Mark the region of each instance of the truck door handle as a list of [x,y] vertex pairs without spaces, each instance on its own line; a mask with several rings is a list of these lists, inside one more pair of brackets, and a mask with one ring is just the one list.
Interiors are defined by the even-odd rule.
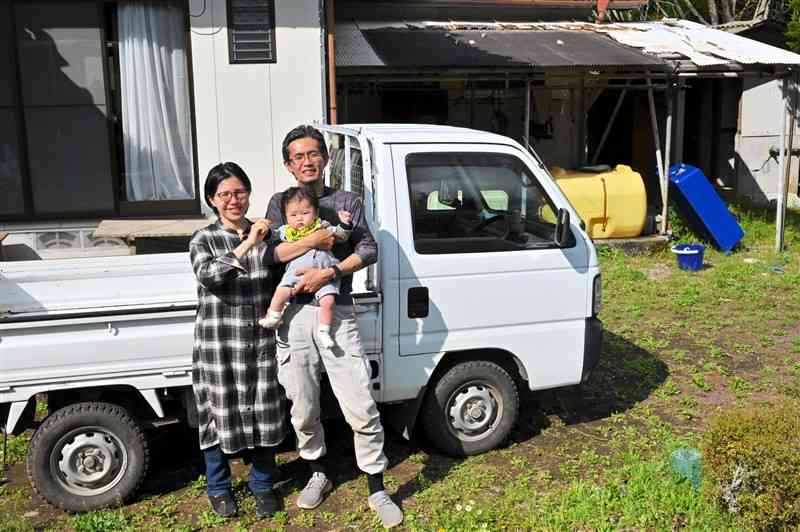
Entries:
[[427,287],[414,287],[408,289],[408,318],[423,318],[428,316],[429,312],[429,293]]

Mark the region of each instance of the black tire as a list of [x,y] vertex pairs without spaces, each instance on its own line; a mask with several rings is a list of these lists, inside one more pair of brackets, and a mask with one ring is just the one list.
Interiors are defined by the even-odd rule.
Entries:
[[147,473],[149,457],[148,445],[141,428],[125,409],[109,403],[85,402],[67,406],[50,415],[36,431],[31,441],[27,459],[27,473],[34,490],[50,504],[71,512],[87,511],[105,507],[121,505],[133,496]]
[[506,439],[517,420],[519,408],[519,395],[516,383],[505,369],[492,362],[479,360],[457,364],[445,372],[429,392],[424,403],[421,420],[426,434],[432,443],[444,453],[454,456],[468,456],[482,453],[497,447]]

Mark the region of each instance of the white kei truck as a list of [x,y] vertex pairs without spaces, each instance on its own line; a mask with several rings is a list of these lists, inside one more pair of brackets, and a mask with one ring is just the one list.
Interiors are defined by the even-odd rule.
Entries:
[[[329,184],[362,194],[367,220],[379,246],[379,261],[354,275],[354,304],[371,372],[371,392],[382,407],[384,422],[408,437],[418,428],[444,453],[463,456],[487,451],[503,443],[518,418],[520,389],[541,390],[578,384],[585,380],[601,354],[602,325],[597,316],[601,303],[600,273],[595,249],[576,213],[536,155],[509,138],[485,132],[445,126],[377,124],[321,127],[331,144],[331,160],[326,177]],[[121,503],[133,496],[148,469],[148,433],[167,423],[197,423],[191,384],[193,333],[196,310],[196,284],[187,252],[113,257],[0,262],[0,425],[8,435],[35,427],[27,455],[26,471],[35,490],[51,504],[75,512]],[[49,415],[40,423],[33,422],[37,394],[46,394]]]

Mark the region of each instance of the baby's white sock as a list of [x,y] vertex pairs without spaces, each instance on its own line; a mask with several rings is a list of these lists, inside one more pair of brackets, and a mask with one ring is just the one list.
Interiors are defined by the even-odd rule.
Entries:
[[330,335],[331,324],[320,324],[318,331],[318,336],[321,346],[325,349],[330,349],[336,344]]
[[259,325],[267,329],[276,329],[280,325],[282,318],[282,312],[276,311],[269,309],[266,316],[258,321]]

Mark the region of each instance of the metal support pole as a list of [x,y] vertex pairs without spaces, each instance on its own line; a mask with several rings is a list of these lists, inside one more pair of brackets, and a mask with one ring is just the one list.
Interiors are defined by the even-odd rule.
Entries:
[[674,150],[673,160],[678,163],[683,162],[684,139],[685,127],[685,100],[686,92],[685,83],[681,80],[678,81],[676,98],[677,102],[675,113],[675,129]]
[[667,106],[667,112],[665,128],[665,144],[664,165],[662,191],[663,203],[662,208],[661,233],[665,234],[667,230],[669,181],[669,172],[672,136],[673,106],[673,92],[669,81],[665,95]]
[[530,127],[531,105],[531,82],[527,80],[525,87],[526,87],[525,102],[525,108],[523,129],[523,133],[524,145],[526,149],[530,150]]
[[475,98],[474,81],[470,80],[469,83],[469,127],[474,129],[474,123],[475,105],[474,107]]
[[594,154],[591,160],[591,165],[595,165],[602,150],[606,142],[620,110],[625,97],[627,93],[627,86],[631,84],[629,79],[626,83],[626,87],[621,91],[614,109],[613,110],[603,134]]
[[326,30],[327,61],[328,77],[328,85],[329,107],[328,120],[330,124],[338,124],[337,101],[337,89],[335,59],[335,42],[334,38],[335,32],[334,0],[328,0],[325,4]]
[[575,156],[576,166],[580,167],[585,164],[586,152],[586,119],[585,80],[582,76],[579,83],[579,87],[576,92],[576,107],[575,118],[577,127],[576,136]]
[[344,164],[344,170],[345,174],[343,177],[343,182],[340,186],[344,185],[344,190],[348,191],[352,191],[351,172],[352,174],[351,153],[351,137],[348,135],[344,135],[344,147],[345,151]]
[[785,166],[787,161],[786,152],[786,137],[787,115],[790,99],[787,97],[789,88],[789,82],[788,78],[783,78],[782,83],[782,111],[780,136],[779,169],[779,181],[777,203],[775,252],[779,253],[783,251],[784,243],[784,229],[786,205],[787,198],[785,194],[786,184],[786,170]]
[[[654,95],[651,87],[648,91],[648,96],[652,130],[654,141],[656,156],[657,169],[661,190],[662,205],[666,205],[666,197],[664,167],[661,151],[661,146],[654,101]],[[661,234],[665,234],[665,222],[662,218]],[[650,86],[650,79],[648,76],[648,86]]]

